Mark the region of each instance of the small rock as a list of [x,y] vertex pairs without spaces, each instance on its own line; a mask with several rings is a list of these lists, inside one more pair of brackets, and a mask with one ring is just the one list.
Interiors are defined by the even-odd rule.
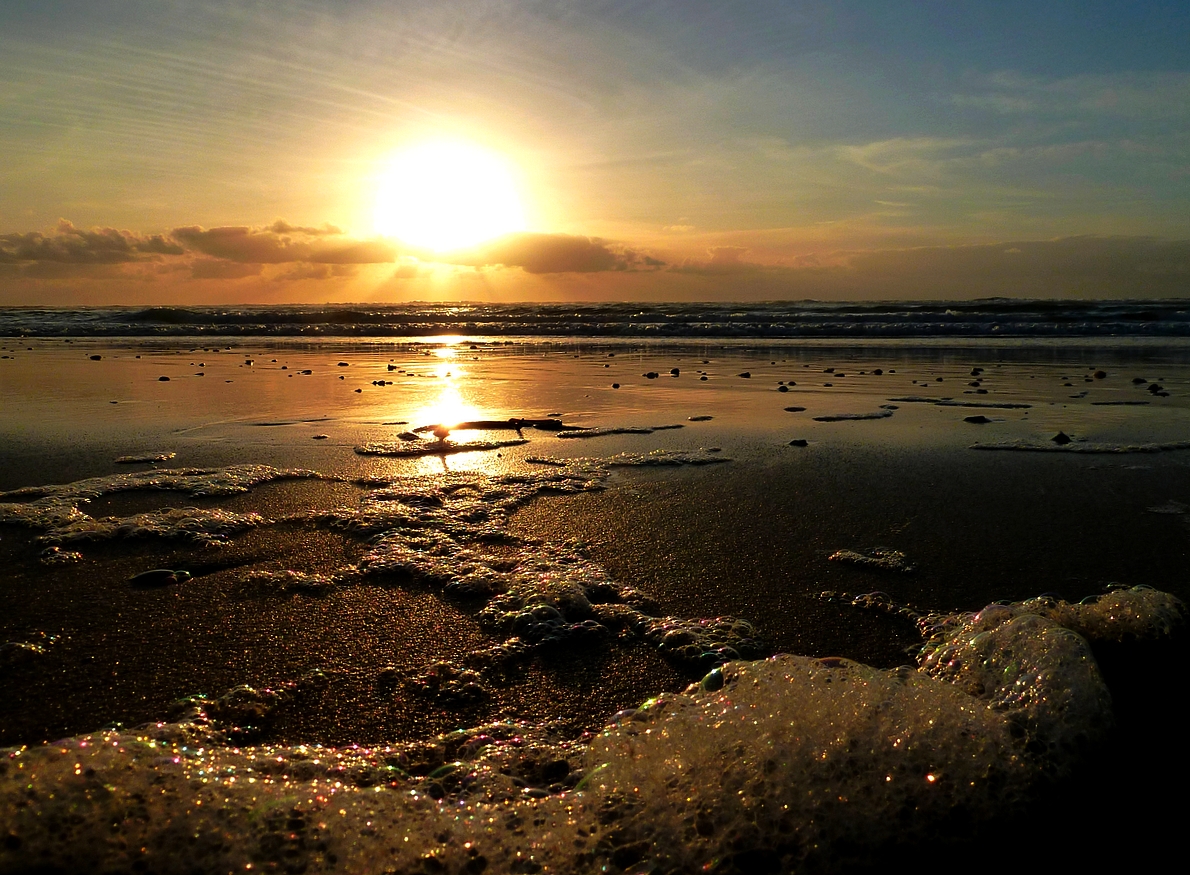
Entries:
[[680,376],[680,369],[676,367],[670,369],[670,374],[675,377]]
[[751,373],[746,371],[747,372],[742,372],[738,374],[739,377],[744,378],[749,378],[751,377]]
[[1094,379],[1103,379],[1107,377],[1107,373],[1102,370],[1096,370],[1093,374]]
[[102,357],[101,355],[91,355],[90,360],[95,361],[99,361],[103,358]]
[[789,446],[798,447],[807,447],[809,442],[805,439],[794,439],[789,442]]
[[975,424],[987,424],[993,421],[984,415],[973,415],[971,416],[964,417],[964,422]]
[[135,586],[147,587],[154,586],[162,586],[177,583],[183,583],[191,578],[191,573],[182,570],[162,569],[154,569],[131,576],[128,581]]
[[781,392],[788,392],[789,390],[788,386],[784,385],[780,385],[779,387],[778,385],[778,391]]
[[1070,443],[1072,439],[1062,431],[1060,431],[1050,439],[1058,445],[1065,445]]
[[341,361],[337,363],[339,367],[348,367],[350,363]]
[[170,381],[170,377],[166,376],[161,376],[157,379],[161,382],[165,382]]
[[612,386],[613,389],[618,389],[620,388],[620,384],[618,383],[613,383]]

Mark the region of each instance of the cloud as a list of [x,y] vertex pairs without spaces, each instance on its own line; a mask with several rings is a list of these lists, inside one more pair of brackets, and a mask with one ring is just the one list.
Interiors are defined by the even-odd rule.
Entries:
[[774,267],[744,260],[742,256],[749,251],[744,247],[724,245],[710,247],[707,251],[708,259],[687,259],[680,265],[675,265],[669,269],[674,272],[694,274],[713,275],[735,274],[773,270]]
[[320,228],[291,225],[282,219],[278,219],[267,229],[276,234],[292,234],[296,233],[311,236],[337,235],[345,233],[341,229],[329,223]]
[[332,226],[316,229],[293,226],[280,220],[267,228],[253,228],[246,226],[225,226],[205,229],[198,225],[175,228],[170,235],[186,248],[212,257],[240,263],[275,264],[302,262],[321,264],[369,264],[395,261],[398,254],[396,247],[387,240],[325,239],[342,237],[342,232]]
[[1080,236],[1039,241],[1006,241],[974,245],[930,246],[893,249],[839,250],[800,254],[776,265],[746,261],[743,247],[712,247],[706,260],[689,260],[666,271],[667,275],[697,283],[700,296],[734,299],[911,300],[917,299],[1028,298],[1140,298],[1184,296],[1190,282],[1190,240],[1164,240],[1147,237]]
[[941,164],[954,156],[964,154],[975,142],[965,138],[916,137],[910,138],[899,137],[856,145],[845,145],[837,148],[838,155],[844,160],[879,174],[898,176],[908,174],[930,174]]
[[325,280],[335,278],[353,277],[357,271],[357,266],[353,264],[326,264],[298,263],[291,266],[271,278],[276,282],[287,282],[305,280]]
[[106,227],[88,231],[77,228],[69,221],[60,219],[55,233],[48,235],[38,232],[16,233],[0,235],[0,263],[14,264],[36,262],[79,265],[116,264],[139,261],[156,256],[183,254],[182,247],[160,235],[141,236],[129,231]]
[[649,270],[662,266],[663,262],[642,253],[595,238],[562,234],[526,233],[514,233],[463,252],[451,254],[441,260],[478,267],[492,266],[518,267],[531,274],[578,273]]
[[250,276],[258,276],[262,270],[261,264],[238,263],[219,259],[207,258],[195,259],[191,264],[191,276],[196,279],[238,279]]
[[1126,72],[1102,74],[1086,74],[1057,79],[1047,79],[1003,71],[983,77],[967,77],[968,90],[951,95],[950,104],[963,108],[983,109],[1002,115],[1038,114],[1051,117],[1120,118],[1135,122],[1183,120],[1190,115],[1190,73],[1183,71]]

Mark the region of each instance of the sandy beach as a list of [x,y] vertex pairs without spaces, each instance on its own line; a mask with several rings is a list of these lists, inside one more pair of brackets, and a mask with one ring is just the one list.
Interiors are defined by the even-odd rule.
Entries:
[[[221,727],[228,745],[380,746],[425,742],[447,732],[511,721],[570,749],[570,755],[522,769],[521,784],[564,795],[586,778],[575,754],[619,712],[697,682],[719,662],[785,653],[852,660],[883,670],[912,664],[924,640],[910,613],[970,611],[1046,593],[1073,603],[1121,587],[1149,586],[1184,599],[1190,474],[1190,375],[1181,348],[1100,343],[1098,348],[982,343],[833,345],[525,343],[462,338],[444,342],[368,343],[237,342],[193,347],[170,341],[41,340],[3,343],[0,481],[0,639],[8,641],[0,710],[0,745],[13,747],[179,719],[201,694],[210,701],[241,685],[268,692]],[[1073,829],[1090,816],[1160,825],[1166,815],[1146,800],[1173,762],[1164,758],[1176,732],[1166,687],[1185,664],[1184,637],[1171,643],[1095,646],[1113,695],[1117,727],[1054,788],[1040,781],[1027,808],[992,812],[989,823],[1026,821],[1060,795],[1059,829]],[[377,507],[399,495],[404,521],[430,539],[397,546],[497,572],[534,560],[587,575],[586,627],[491,612],[504,596],[481,574],[427,573],[387,546]],[[886,840],[811,864],[827,871],[870,862],[880,847],[915,856],[920,845]],[[933,830],[931,841],[984,835],[958,822]],[[205,473],[240,465],[236,489]],[[22,872],[19,842],[0,868]],[[173,579],[135,577],[155,568],[186,573]],[[875,592],[875,609],[854,606],[853,596]],[[443,441],[428,429],[451,426]]]

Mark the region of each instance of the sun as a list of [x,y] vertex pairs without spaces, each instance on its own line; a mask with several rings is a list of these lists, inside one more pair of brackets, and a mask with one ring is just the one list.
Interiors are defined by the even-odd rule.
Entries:
[[499,154],[474,144],[460,141],[430,141],[407,148],[394,155],[380,179],[376,194],[374,224],[376,233],[436,252],[444,252],[473,245],[525,227],[524,213],[510,166]]

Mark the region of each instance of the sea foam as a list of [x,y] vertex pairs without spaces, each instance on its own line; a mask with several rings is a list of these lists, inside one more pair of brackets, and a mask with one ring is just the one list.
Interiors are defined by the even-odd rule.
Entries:
[[0,801],[9,837],[0,855],[2,870],[50,866],[78,872],[143,868],[160,872],[249,870],[328,871],[576,871],[637,866],[686,871],[762,857],[787,869],[849,859],[928,835],[938,820],[960,813],[978,823],[1024,803],[1038,783],[1067,773],[1112,724],[1110,698],[1085,638],[1057,618],[1090,634],[1160,636],[1181,619],[1181,604],[1162,592],[1140,588],[1118,591],[1086,606],[1049,599],[990,607],[978,613],[933,618],[935,631],[919,667],[880,670],[846,660],[782,655],[758,662],[731,661],[682,694],[663,694],[618,717],[587,743],[558,741],[543,727],[502,723],[387,748],[237,747],[227,741],[226,722],[266,710],[291,691],[234,690],[226,702],[192,702],[186,719],[10,750],[0,762]]
[[[663,693],[580,739],[562,739],[547,725],[502,722],[381,748],[246,744],[273,709],[327,680],[316,673],[275,689],[236,688],[217,698],[189,697],[155,724],[6,750],[0,756],[1,871],[441,871],[746,870],[758,860],[775,869],[829,868],[933,835],[938,821],[982,823],[1017,809],[1044,783],[1068,774],[1113,725],[1111,701],[1088,642],[1167,638],[1183,623],[1184,608],[1174,596],[1144,587],[1117,590],[1077,605],[1047,596],[960,614],[935,613],[918,617],[925,643],[916,666],[880,670],[845,659],[778,655],[766,659],[749,623],[732,617],[695,619],[659,616],[648,597],[616,581],[577,544],[519,541],[508,534],[509,515],[538,494],[585,492],[603,486],[612,464],[673,464],[722,460],[717,454],[647,454],[604,460],[568,460],[496,477],[470,473],[356,481],[368,490],[357,508],[292,514],[285,520],[354,533],[371,541],[363,559],[328,574],[250,574],[251,585],[313,592],[407,575],[481,600],[478,619],[494,643],[455,662],[436,662],[404,681],[445,705],[484,696],[491,666],[569,642],[631,636],[676,660],[711,670],[683,693]],[[282,477],[321,477],[313,472],[243,466],[124,474],[0,496],[0,515],[59,539],[91,520],[80,508],[100,494],[148,488],[227,496]],[[136,536],[193,538],[186,521],[158,515],[161,526],[139,526]],[[121,532],[125,524],[113,517],[102,531]]]

